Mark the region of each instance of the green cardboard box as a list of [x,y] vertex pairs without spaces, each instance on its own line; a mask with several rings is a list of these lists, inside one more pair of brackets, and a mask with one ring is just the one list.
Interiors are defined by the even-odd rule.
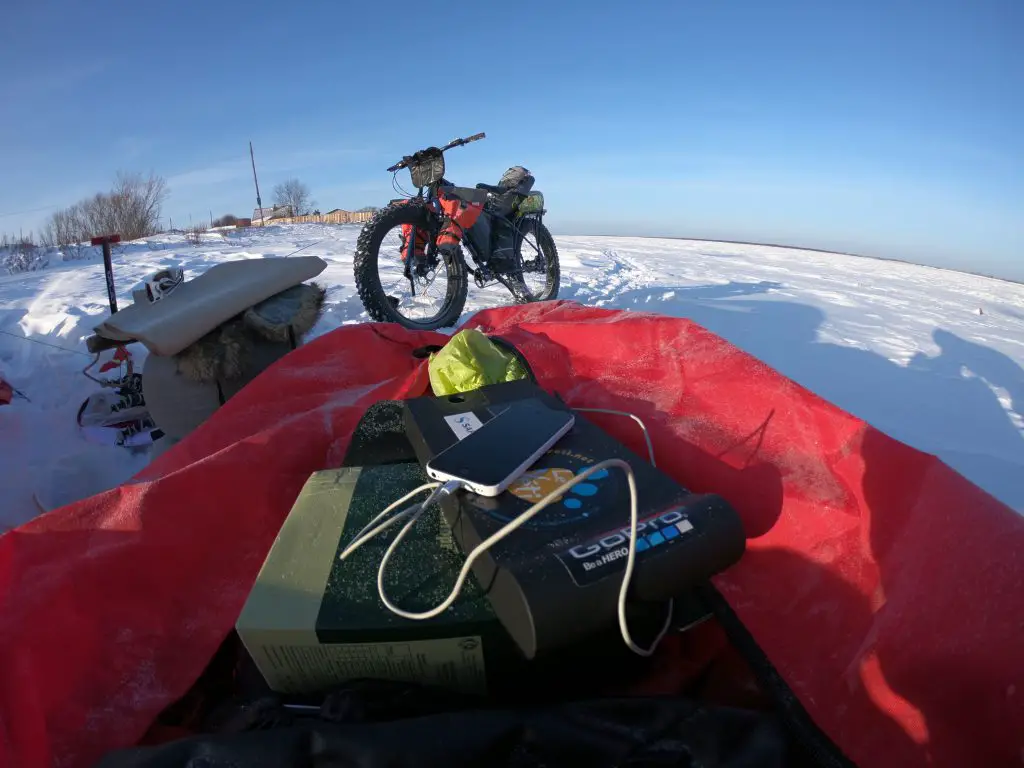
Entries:
[[[376,581],[379,561],[399,526],[368,543],[341,563],[339,553],[366,523],[393,501],[428,481],[419,464],[412,462],[369,467],[350,467],[314,472],[303,487],[270,550],[236,624],[237,633],[270,687],[279,693],[317,693],[350,679],[371,677],[441,686],[465,693],[486,693],[490,672],[514,655],[514,646],[496,618],[485,595],[473,577],[468,580],[455,604],[437,618],[420,621],[405,619],[391,613],[379,598]],[[464,561],[438,509],[425,513],[389,561],[384,584],[390,599],[404,609],[423,612],[446,598]]]

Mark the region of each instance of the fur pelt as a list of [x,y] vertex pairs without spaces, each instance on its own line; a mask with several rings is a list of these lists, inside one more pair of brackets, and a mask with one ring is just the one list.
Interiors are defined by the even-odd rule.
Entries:
[[178,370],[189,379],[199,382],[236,381],[259,371],[251,371],[253,350],[268,343],[288,343],[292,334],[297,342],[312,329],[322,314],[326,290],[317,283],[296,285],[272,296],[220,325],[175,356]]

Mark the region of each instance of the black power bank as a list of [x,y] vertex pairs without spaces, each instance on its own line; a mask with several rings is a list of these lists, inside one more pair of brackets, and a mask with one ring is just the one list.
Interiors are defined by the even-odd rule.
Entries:
[[[527,658],[583,639],[616,623],[617,605],[629,544],[629,495],[625,474],[614,469],[591,476],[476,560],[473,573],[489,595],[494,612]],[[489,498],[462,491],[443,500],[442,509],[464,554],[576,474],[605,459],[616,457],[629,463],[635,475],[639,496],[639,519],[631,601],[664,601],[687,596],[692,588],[736,562],[745,550],[745,536],[740,518],[726,501],[715,494],[693,494],[576,412],[574,427],[518,481],[498,497]],[[443,398],[423,397],[405,401],[403,417],[407,434],[420,462],[424,464],[468,433],[484,426],[500,409],[494,407],[518,398],[538,398],[553,408],[569,408],[535,384],[526,380],[480,388],[473,392]]]

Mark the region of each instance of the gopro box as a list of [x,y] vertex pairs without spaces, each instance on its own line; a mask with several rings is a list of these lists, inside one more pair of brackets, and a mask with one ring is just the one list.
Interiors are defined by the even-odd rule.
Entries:
[[[441,506],[464,554],[573,477],[601,461],[615,457],[630,464],[638,489],[638,522],[631,605],[635,612],[657,613],[656,629],[663,622],[669,598],[678,604],[674,622],[678,627],[699,620],[706,610],[692,599],[694,589],[738,560],[745,548],[745,535],[737,512],[716,494],[693,494],[578,413],[573,428],[501,495],[487,498],[465,490],[444,499]],[[552,649],[566,647],[617,625],[617,602],[629,550],[630,528],[628,483],[625,474],[614,468],[597,472],[568,491],[539,514],[493,546],[475,561],[474,574],[486,587],[497,617],[528,659]],[[441,451],[481,429],[500,412],[502,403],[532,397],[553,408],[572,409],[529,380],[487,386],[475,391],[444,397],[422,397],[405,401],[405,430],[418,458],[424,464]]]

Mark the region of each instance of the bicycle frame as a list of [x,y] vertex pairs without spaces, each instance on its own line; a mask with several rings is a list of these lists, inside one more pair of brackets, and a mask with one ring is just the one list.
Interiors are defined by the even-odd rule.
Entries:
[[[442,220],[446,215],[442,207],[442,199],[439,193],[440,182],[429,186],[419,188],[413,198],[425,200],[427,209]],[[486,211],[481,204],[479,215],[487,216],[493,219],[503,219],[511,224],[517,237],[522,234],[521,226],[525,221],[532,220],[542,222],[545,210],[537,211],[513,218],[502,216]],[[466,226],[456,223],[453,228],[460,230],[458,239],[461,245],[469,251],[474,263],[478,266],[483,266],[486,262],[485,254],[481,254],[471,238],[464,236],[471,225]],[[406,238],[404,259],[407,265],[415,265],[418,261],[415,230],[411,236]],[[430,242],[428,237],[427,247],[438,244]]]
[[[427,210],[441,222],[441,231],[433,238],[433,231],[424,238],[422,248],[418,248],[417,228],[410,224],[407,233],[403,225],[405,274],[415,293],[413,274],[421,265],[421,260],[429,254],[433,255],[438,247],[450,244],[466,247],[477,269],[471,271],[479,284],[493,275],[487,265],[491,254],[482,254],[467,233],[481,216],[503,219],[511,224],[516,238],[523,236],[522,223],[529,220],[541,222],[545,210],[537,211],[513,218],[502,216],[486,211],[481,203],[467,203],[460,199],[457,203],[439,192],[443,177],[429,184],[417,187],[417,193],[411,198],[425,201]],[[441,154],[452,148],[461,146],[485,137],[482,133],[463,139],[457,139],[439,149]],[[387,170],[396,172],[403,168],[409,168],[414,180],[415,174],[412,168],[416,164],[417,156],[408,156]],[[516,255],[521,270],[523,259],[517,248]],[[501,275],[494,274],[495,278],[505,284]],[[443,175],[444,168],[443,163],[440,170]]]
[[[447,220],[448,224],[442,224],[441,231],[433,242],[428,236],[423,256],[430,247],[438,248],[439,241],[446,240],[460,244],[469,250],[474,262],[478,265],[483,263],[482,254],[478,253],[477,248],[465,234],[480,215],[489,215],[484,212],[482,204],[474,203],[468,208],[460,206],[470,212],[466,220],[460,222],[454,210],[450,212],[445,212],[445,203],[454,202],[442,197],[439,191],[441,184],[438,182],[427,187],[419,187],[413,199],[420,199],[426,202],[426,208],[442,222]],[[406,239],[403,260],[411,268],[416,265],[421,254],[417,253],[417,238],[415,228],[411,228],[410,235]]]

